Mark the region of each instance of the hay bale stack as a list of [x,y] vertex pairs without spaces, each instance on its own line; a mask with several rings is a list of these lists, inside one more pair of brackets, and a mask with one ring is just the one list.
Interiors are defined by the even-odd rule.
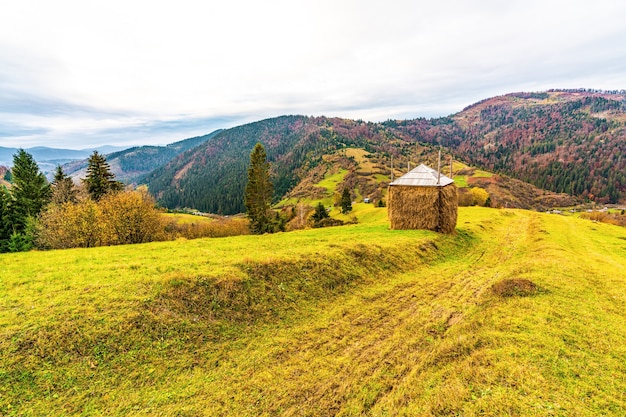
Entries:
[[439,232],[450,234],[455,233],[458,210],[458,199],[456,184],[452,183],[443,187],[439,187]]
[[446,233],[454,233],[457,220],[457,209],[458,205],[457,190],[453,180],[443,175],[438,176],[437,171],[423,165],[421,165],[390,184],[388,195],[388,214],[392,229],[423,229]]

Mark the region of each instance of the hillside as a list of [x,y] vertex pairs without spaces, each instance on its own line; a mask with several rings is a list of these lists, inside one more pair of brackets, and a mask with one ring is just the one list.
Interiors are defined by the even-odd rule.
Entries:
[[[180,141],[164,146],[139,146],[126,149],[107,154],[107,161],[111,167],[111,171],[115,174],[117,179],[126,183],[135,183],[140,182],[145,175],[166,164],[180,154],[205,142],[215,135],[220,132],[220,129],[209,134]],[[62,165],[66,173],[77,180],[85,177],[86,173],[87,162],[85,159],[69,163]]]
[[[602,203],[626,201],[626,160],[622,156],[626,150],[626,109],[624,93],[574,90],[537,93],[516,93],[483,100],[450,117],[375,123],[326,117],[283,116],[229,129],[217,134],[214,140],[176,158],[169,164],[149,174],[145,180],[160,203],[167,207],[193,207],[203,211],[230,214],[244,211],[243,196],[250,150],[258,140],[265,145],[273,170],[276,201],[302,198],[315,199],[321,190],[316,184],[325,178],[345,171],[347,176],[335,185],[352,188],[354,196],[376,200],[383,198],[393,155],[396,172],[401,174],[406,166],[426,163],[436,167],[436,153],[432,145],[444,145],[444,155],[451,152],[458,161],[498,174],[489,181],[477,181],[475,186],[492,189],[494,195],[501,195],[499,206],[542,209],[554,204],[573,204],[578,200],[565,198],[562,194]],[[361,149],[369,155],[369,169],[341,154],[348,148]],[[536,188],[529,189],[525,183],[533,184]]]
[[626,303],[626,232],[623,228],[562,216],[525,211],[461,208],[457,236],[445,236],[423,231],[389,231],[385,210],[359,203],[355,210],[363,224],[272,235],[156,243],[141,245],[0,255],[0,414],[7,415],[354,415],[434,415],[499,416],[571,415],[575,416],[626,415],[626,319],[623,314]]
[[626,150],[626,97],[625,93],[570,90],[539,93],[517,93],[483,100],[450,117],[433,120],[420,119],[404,121],[390,121],[385,124],[422,142],[446,146],[458,157],[468,163],[494,172],[506,174],[548,190],[568,193],[604,203],[626,201],[626,159],[622,158]]
[[[357,201],[368,198],[372,201],[383,199],[390,179],[391,158],[394,158],[394,172],[396,177],[406,172],[406,168],[425,162],[436,167],[437,150],[431,146],[417,143],[415,138],[397,129],[374,123],[335,118],[295,116],[283,116],[229,129],[218,134],[211,140],[179,156],[166,165],[149,174],[146,179],[149,188],[163,206],[171,208],[192,207],[202,211],[224,214],[245,212],[243,198],[250,152],[257,141],[264,143],[271,166],[276,201],[286,203],[323,198],[332,203],[334,193],[348,187]],[[544,209],[549,199],[539,198],[546,193],[500,175],[487,182],[481,181],[469,185],[493,189],[495,206]],[[552,201],[570,205],[575,204],[576,200],[548,193]]]
[[[250,151],[258,141],[264,144],[271,166],[276,200],[280,199],[301,181],[324,160],[324,156],[346,147],[360,147],[372,153],[408,155],[408,143],[401,137],[389,134],[387,130],[376,124],[335,118],[295,116],[282,116],[228,129],[218,134],[210,141],[174,159],[170,164],[151,173],[147,178],[147,184],[160,203],[167,207],[193,207],[202,211],[229,214],[244,212],[243,193],[247,179]],[[426,148],[418,147],[420,152]]]
[[[303,179],[290,191],[285,195],[283,200],[278,204],[279,208],[303,203],[313,205],[320,199],[328,208],[337,202],[344,187],[352,190],[353,201],[364,201],[364,198],[369,198],[371,203],[376,204],[381,200],[385,202],[391,171],[388,158],[377,154],[372,154],[361,148],[346,148],[323,156],[321,162],[314,168],[307,172]],[[472,205],[470,196],[472,188],[483,188],[488,194],[492,207],[517,208],[531,209],[541,211],[555,207],[565,207],[578,205],[581,201],[566,194],[558,194],[541,190],[528,183],[502,175],[497,175],[454,161],[452,175],[458,188],[460,205]],[[436,167],[436,155],[426,147],[426,151],[414,160],[423,160]],[[394,170],[394,179],[403,175],[409,167],[405,167],[401,170],[396,166]],[[450,176],[450,167],[443,166],[443,174]]]

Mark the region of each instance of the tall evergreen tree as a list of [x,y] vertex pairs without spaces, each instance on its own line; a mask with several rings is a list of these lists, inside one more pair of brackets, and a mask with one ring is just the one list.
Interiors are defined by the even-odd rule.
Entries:
[[269,177],[269,172],[270,164],[267,162],[265,149],[261,143],[257,143],[254,148],[250,156],[250,163],[248,171],[248,181],[245,191],[245,204],[250,222],[251,232],[257,234],[274,231],[274,217],[271,212],[270,207],[273,194],[273,186]]
[[344,188],[343,190],[340,204],[342,213],[346,214],[353,210],[352,209],[352,201],[350,193],[348,189],[349,188]]
[[77,191],[72,178],[66,175],[59,164],[56,169],[52,184],[51,202],[60,205],[69,202],[75,203],[77,200]]
[[50,192],[50,187],[44,175],[40,171],[38,166],[33,157],[23,149],[19,149],[14,156],[12,172],[12,176],[13,184],[10,191],[13,199],[12,206],[12,219],[14,231],[20,233],[24,231],[28,217],[34,218],[38,215],[49,200]]
[[9,191],[4,186],[0,191],[0,252],[29,250],[32,246],[33,240],[33,228],[34,220],[42,210],[49,200],[50,188],[45,176],[41,172],[33,157],[23,149],[19,149],[13,157],[12,184]]
[[102,196],[109,192],[122,190],[124,185],[120,182],[115,180],[115,174],[111,172],[110,167],[106,160],[105,156],[99,153],[95,150],[88,160],[87,175],[82,181],[86,185],[88,193],[95,201],[99,201]]
[[321,221],[330,217],[325,207],[322,202],[319,202],[315,209],[315,210],[311,218],[315,224],[319,224]]

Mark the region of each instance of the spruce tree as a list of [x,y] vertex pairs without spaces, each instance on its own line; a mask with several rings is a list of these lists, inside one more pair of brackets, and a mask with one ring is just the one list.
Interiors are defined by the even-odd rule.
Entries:
[[273,186],[270,180],[269,173],[270,166],[266,159],[266,153],[262,143],[257,143],[254,148],[250,156],[250,163],[248,171],[248,181],[245,191],[245,204],[250,222],[251,233],[260,234],[274,231],[274,220],[270,209],[273,192]]
[[346,214],[353,210],[352,209],[352,200],[348,188],[344,188],[343,191],[340,204],[342,213]]
[[87,175],[82,181],[86,186],[89,194],[93,200],[98,201],[103,196],[109,192],[122,190],[123,186],[121,182],[115,180],[115,175],[111,171],[110,167],[106,160],[105,156],[99,153],[95,150],[88,160]]
[[59,205],[69,202],[74,203],[77,201],[77,191],[74,185],[72,178],[66,175],[60,165],[58,165],[52,182],[52,186],[51,203]]
[[31,155],[21,148],[14,156],[12,172],[12,176],[13,184],[10,191],[12,196],[12,222],[14,231],[20,233],[24,231],[26,224],[28,218],[37,216],[48,202],[50,194],[50,187],[44,175],[41,173],[37,164]]
[[315,209],[315,210],[311,218],[313,220],[314,224],[319,224],[321,221],[330,217],[325,207],[322,202],[319,202]]
[[9,191],[3,187],[0,191],[0,252],[29,250],[32,246],[33,238],[33,226],[35,219],[49,201],[50,187],[45,177],[40,171],[32,155],[20,148],[13,158],[13,165],[11,175],[12,184]]

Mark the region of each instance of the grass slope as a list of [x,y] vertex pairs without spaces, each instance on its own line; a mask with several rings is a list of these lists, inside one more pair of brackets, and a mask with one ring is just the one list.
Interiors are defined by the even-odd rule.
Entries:
[[[367,212],[367,224],[280,234],[37,253],[0,255],[0,415],[343,415],[540,415],[585,416],[626,414],[626,293],[626,231],[622,228],[577,219],[523,211],[461,208],[457,236],[442,236],[423,231],[388,231],[384,210]],[[502,297],[491,287],[508,279],[529,279],[539,287],[533,295]]]

